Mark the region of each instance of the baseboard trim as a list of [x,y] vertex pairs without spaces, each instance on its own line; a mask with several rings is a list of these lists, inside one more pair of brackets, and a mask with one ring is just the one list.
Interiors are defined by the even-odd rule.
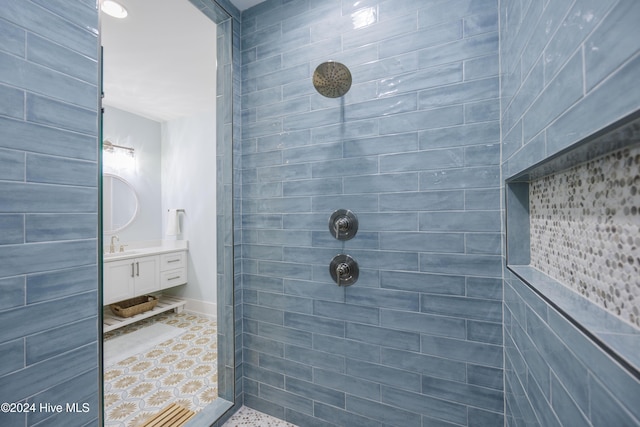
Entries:
[[217,304],[209,302],[198,300],[181,297],[186,303],[185,308],[184,306],[185,311],[191,312],[197,314],[204,315],[211,318],[217,318]]

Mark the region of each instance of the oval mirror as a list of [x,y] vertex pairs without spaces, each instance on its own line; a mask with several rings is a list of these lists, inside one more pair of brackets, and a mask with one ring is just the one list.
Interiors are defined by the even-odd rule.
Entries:
[[117,232],[122,230],[131,224],[135,219],[138,213],[139,206],[137,194],[131,184],[119,176],[107,173],[103,173],[103,221],[104,233],[109,234]]

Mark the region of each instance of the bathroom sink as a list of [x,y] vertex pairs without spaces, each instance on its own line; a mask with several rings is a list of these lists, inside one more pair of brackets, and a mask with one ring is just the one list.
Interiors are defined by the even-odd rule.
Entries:
[[103,252],[103,256],[105,259],[112,258],[121,257],[133,255],[143,252],[139,250],[125,250],[127,251],[119,252],[119,251],[111,253],[107,252]]

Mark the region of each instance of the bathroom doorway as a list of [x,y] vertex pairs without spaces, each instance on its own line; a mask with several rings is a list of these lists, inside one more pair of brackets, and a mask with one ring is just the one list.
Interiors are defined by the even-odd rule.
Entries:
[[224,182],[224,170],[230,167],[231,135],[224,132],[231,103],[231,18],[213,1],[196,2],[197,7],[187,0],[120,0],[126,16],[119,19],[101,12],[103,111],[101,127],[103,146],[103,341],[103,413],[105,426],[136,426],[173,403],[213,421],[222,407],[230,406],[233,399],[233,322],[224,321],[232,316],[233,270],[223,260],[232,259],[231,182]]

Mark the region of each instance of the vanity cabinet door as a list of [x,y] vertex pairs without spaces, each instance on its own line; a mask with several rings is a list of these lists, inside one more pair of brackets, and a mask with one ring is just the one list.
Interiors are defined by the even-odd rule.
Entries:
[[132,259],[109,262],[104,264],[103,304],[107,305],[130,298],[134,297],[134,282],[135,274],[133,260]]
[[144,257],[133,260],[135,269],[135,295],[137,296],[160,290],[159,271],[159,256],[151,256],[149,257]]
[[110,304],[160,290],[159,263],[159,256],[140,257],[139,258],[116,261],[112,261],[104,263],[104,273],[103,300],[104,305]]

